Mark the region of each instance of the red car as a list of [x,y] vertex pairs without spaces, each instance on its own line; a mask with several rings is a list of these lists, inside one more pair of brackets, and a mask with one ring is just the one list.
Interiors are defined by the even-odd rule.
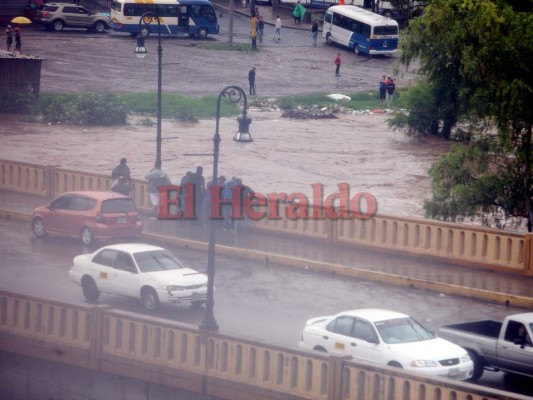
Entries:
[[138,212],[131,197],[112,192],[83,191],[65,193],[53,199],[45,205],[37,208],[32,212],[31,224],[32,230],[36,236],[43,237],[49,234],[79,238],[84,245],[90,245],[96,240],[116,238],[131,238],[139,236],[142,230],[142,223]]

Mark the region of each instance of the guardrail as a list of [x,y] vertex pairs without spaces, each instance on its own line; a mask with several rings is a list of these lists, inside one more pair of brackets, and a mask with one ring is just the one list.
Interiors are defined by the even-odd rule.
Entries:
[[[264,231],[324,241],[333,245],[360,246],[414,256],[432,257],[460,265],[533,276],[533,235],[488,229],[482,227],[448,223],[424,219],[377,215],[369,220],[351,219],[303,219],[291,220],[285,217],[278,219],[265,219],[250,222],[251,227]],[[4,189],[43,196],[50,198],[63,192],[77,190],[109,190],[112,182],[110,176],[64,169],[54,166],[47,166],[4,160],[0,160],[0,189]],[[134,179],[132,196],[140,209],[149,211],[150,205],[146,181]],[[286,215],[282,209],[279,216]]]
[[196,326],[115,310],[108,306],[95,306],[68,304],[8,292],[0,290],[0,349],[25,355],[155,383],[221,399],[261,400],[294,398],[315,400],[406,399],[431,400],[458,399],[481,400],[521,400],[525,397],[463,383],[414,375],[399,369],[356,363],[347,358],[336,357],[317,352],[308,352],[218,333],[200,332]]

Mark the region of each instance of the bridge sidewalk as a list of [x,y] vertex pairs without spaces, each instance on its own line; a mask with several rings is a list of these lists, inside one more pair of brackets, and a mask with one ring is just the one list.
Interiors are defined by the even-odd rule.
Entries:
[[[374,280],[446,293],[463,295],[515,306],[533,307],[533,278],[507,273],[500,273],[474,268],[463,267],[427,258],[402,256],[359,248],[334,246],[314,239],[301,239],[284,235],[263,233],[256,230],[242,230],[235,233],[219,230],[217,234],[217,246],[223,246],[235,254],[246,253],[260,262],[280,262],[303,268],[316,269],[327,272],[348,275],[365,280]],[[181,221],[155,220],[143,216],[144,232],[171,240],[192,241],[205,245],[208,241],[208,228],[200,224]],[[31,212],[34,208],[47,202],[43,197],[28,195],[0,189],[0,217],[29,220]]]

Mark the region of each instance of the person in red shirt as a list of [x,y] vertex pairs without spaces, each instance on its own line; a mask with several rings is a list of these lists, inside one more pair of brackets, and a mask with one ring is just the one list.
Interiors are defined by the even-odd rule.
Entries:
[[337,53],[337,55],[334,62],[336,66],[335,75],[338,77],[340,77],[340,72],[341,60],[340,53]]

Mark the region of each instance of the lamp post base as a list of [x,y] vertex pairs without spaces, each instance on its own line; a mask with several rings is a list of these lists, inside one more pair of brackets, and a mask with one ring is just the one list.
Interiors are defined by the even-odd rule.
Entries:
[[203,321],[202,321],[198,327],[200,330],[205,331],[218,331],[219,327],[218,323],[216,321],[213,316],[206,316]]

